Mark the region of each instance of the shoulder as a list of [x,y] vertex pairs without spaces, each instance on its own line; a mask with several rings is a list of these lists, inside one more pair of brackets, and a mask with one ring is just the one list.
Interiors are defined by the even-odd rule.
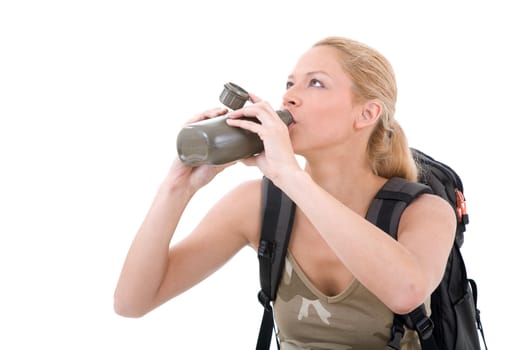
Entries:
[[443,236],[444,240],[448,241],[455,234],[456,224],[456,216],[451,204],[439,196],[434,194],[421,194],[406,208],[401,218],[399,225],[399,239],[404,232],[419,232],[423,231],[433,235]]
[[407,213],[414,212],[436,212],[436,214],[444,215],[447,217],[454,217],[455,215],[451,205],[446,200],[435,194],[423,193],[416,198],[406,209]]

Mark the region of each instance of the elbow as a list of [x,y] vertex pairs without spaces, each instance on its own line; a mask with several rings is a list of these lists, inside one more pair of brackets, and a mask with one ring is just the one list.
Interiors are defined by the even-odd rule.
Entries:
[[149,310],[143,307],[141,307],[136,303],[135,303],[117,295],[114,295],[114,303],[113,305],[114,311],[117,315],[130,318],[139,318],[147,314]]
[[139,318],[145,315],[147,313],[131,308],[127,307],[117,303],[114,303],[114,310],[116,314],[123,317],[132,318]]
[[427,289],[423,287],[416,284],[411,284],[404,288],[401,289],[393,296],[392,301],[389,307],[391,311],[397,314],[403,315],[409,313],[421,305],[426,301],[430,294]]

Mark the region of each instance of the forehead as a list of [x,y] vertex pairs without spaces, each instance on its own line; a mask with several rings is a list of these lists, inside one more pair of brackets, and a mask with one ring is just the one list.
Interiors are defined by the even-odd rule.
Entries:
[[307,74],[310,72],[321,71],[333,77],[341,76],[346,76],[346,75],[342,68],[340,61],[338,50],[328,46],[318,46],[311,48],[307,51],[299,58],[293,71],[291,76],[297,76]]

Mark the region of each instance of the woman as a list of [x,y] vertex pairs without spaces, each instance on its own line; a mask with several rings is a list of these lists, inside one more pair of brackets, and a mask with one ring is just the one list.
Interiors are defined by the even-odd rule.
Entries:
[[[393,312],[403,314],[426,302],[442,277],[455,232],[455,215],[450,205],[436,195],[423,194],[403,212],[396,241],[364,219],[371,200],[389,178],[397,176],[416,181],[417,171],[402,130],[394,117],[397,90],[392,67],[382,55],[365,45],[345,38],[331,37],[318,42],[299,59],[287,82],[282,107],[290,111],[295,121],[288,127],[282,123],[271,105],[251,94],[251,104],[230,114],[229,125],[256,132],[264,142],[265,152],[243,162],[256,166],[298,205],[287,257],[288,265],[274,306],[282,349],[345,349],[349,348],[384,349],[389,338]],[[170,247],[170,242],[184,209],[194,194],[225,167],[205,166],[190,168],[175,160],[129,250],[115,293],[115,311],[124,316],[139,317],[188,289],[211,274],[247,244],[257,250],[261,218],[261,180],[245,182],[231,191],[212,208],[187,238]],[[415,332],[408,332],[403,341],[403,349],[419,349]],[[294,296],[308,297],[314,307],[303,309],[294,301]],[[223,115],[227,110],[217,109],[203,114],[192,121]],[[302,155],[306,162],[302,169],[293,154]],[[260,124],[241,119],[242,116],[256,116]]]

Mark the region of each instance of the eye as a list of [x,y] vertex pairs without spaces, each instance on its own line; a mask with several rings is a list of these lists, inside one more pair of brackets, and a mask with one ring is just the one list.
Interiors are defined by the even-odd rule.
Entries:
[[289,89],[294,85],[293,82],[289,81],[286,83],[286,87],[287,91]]
[[321,81],[320,81],[317,79],[311,79],[309,83],[310,86],[317,87],[324,87],[324,86]]

